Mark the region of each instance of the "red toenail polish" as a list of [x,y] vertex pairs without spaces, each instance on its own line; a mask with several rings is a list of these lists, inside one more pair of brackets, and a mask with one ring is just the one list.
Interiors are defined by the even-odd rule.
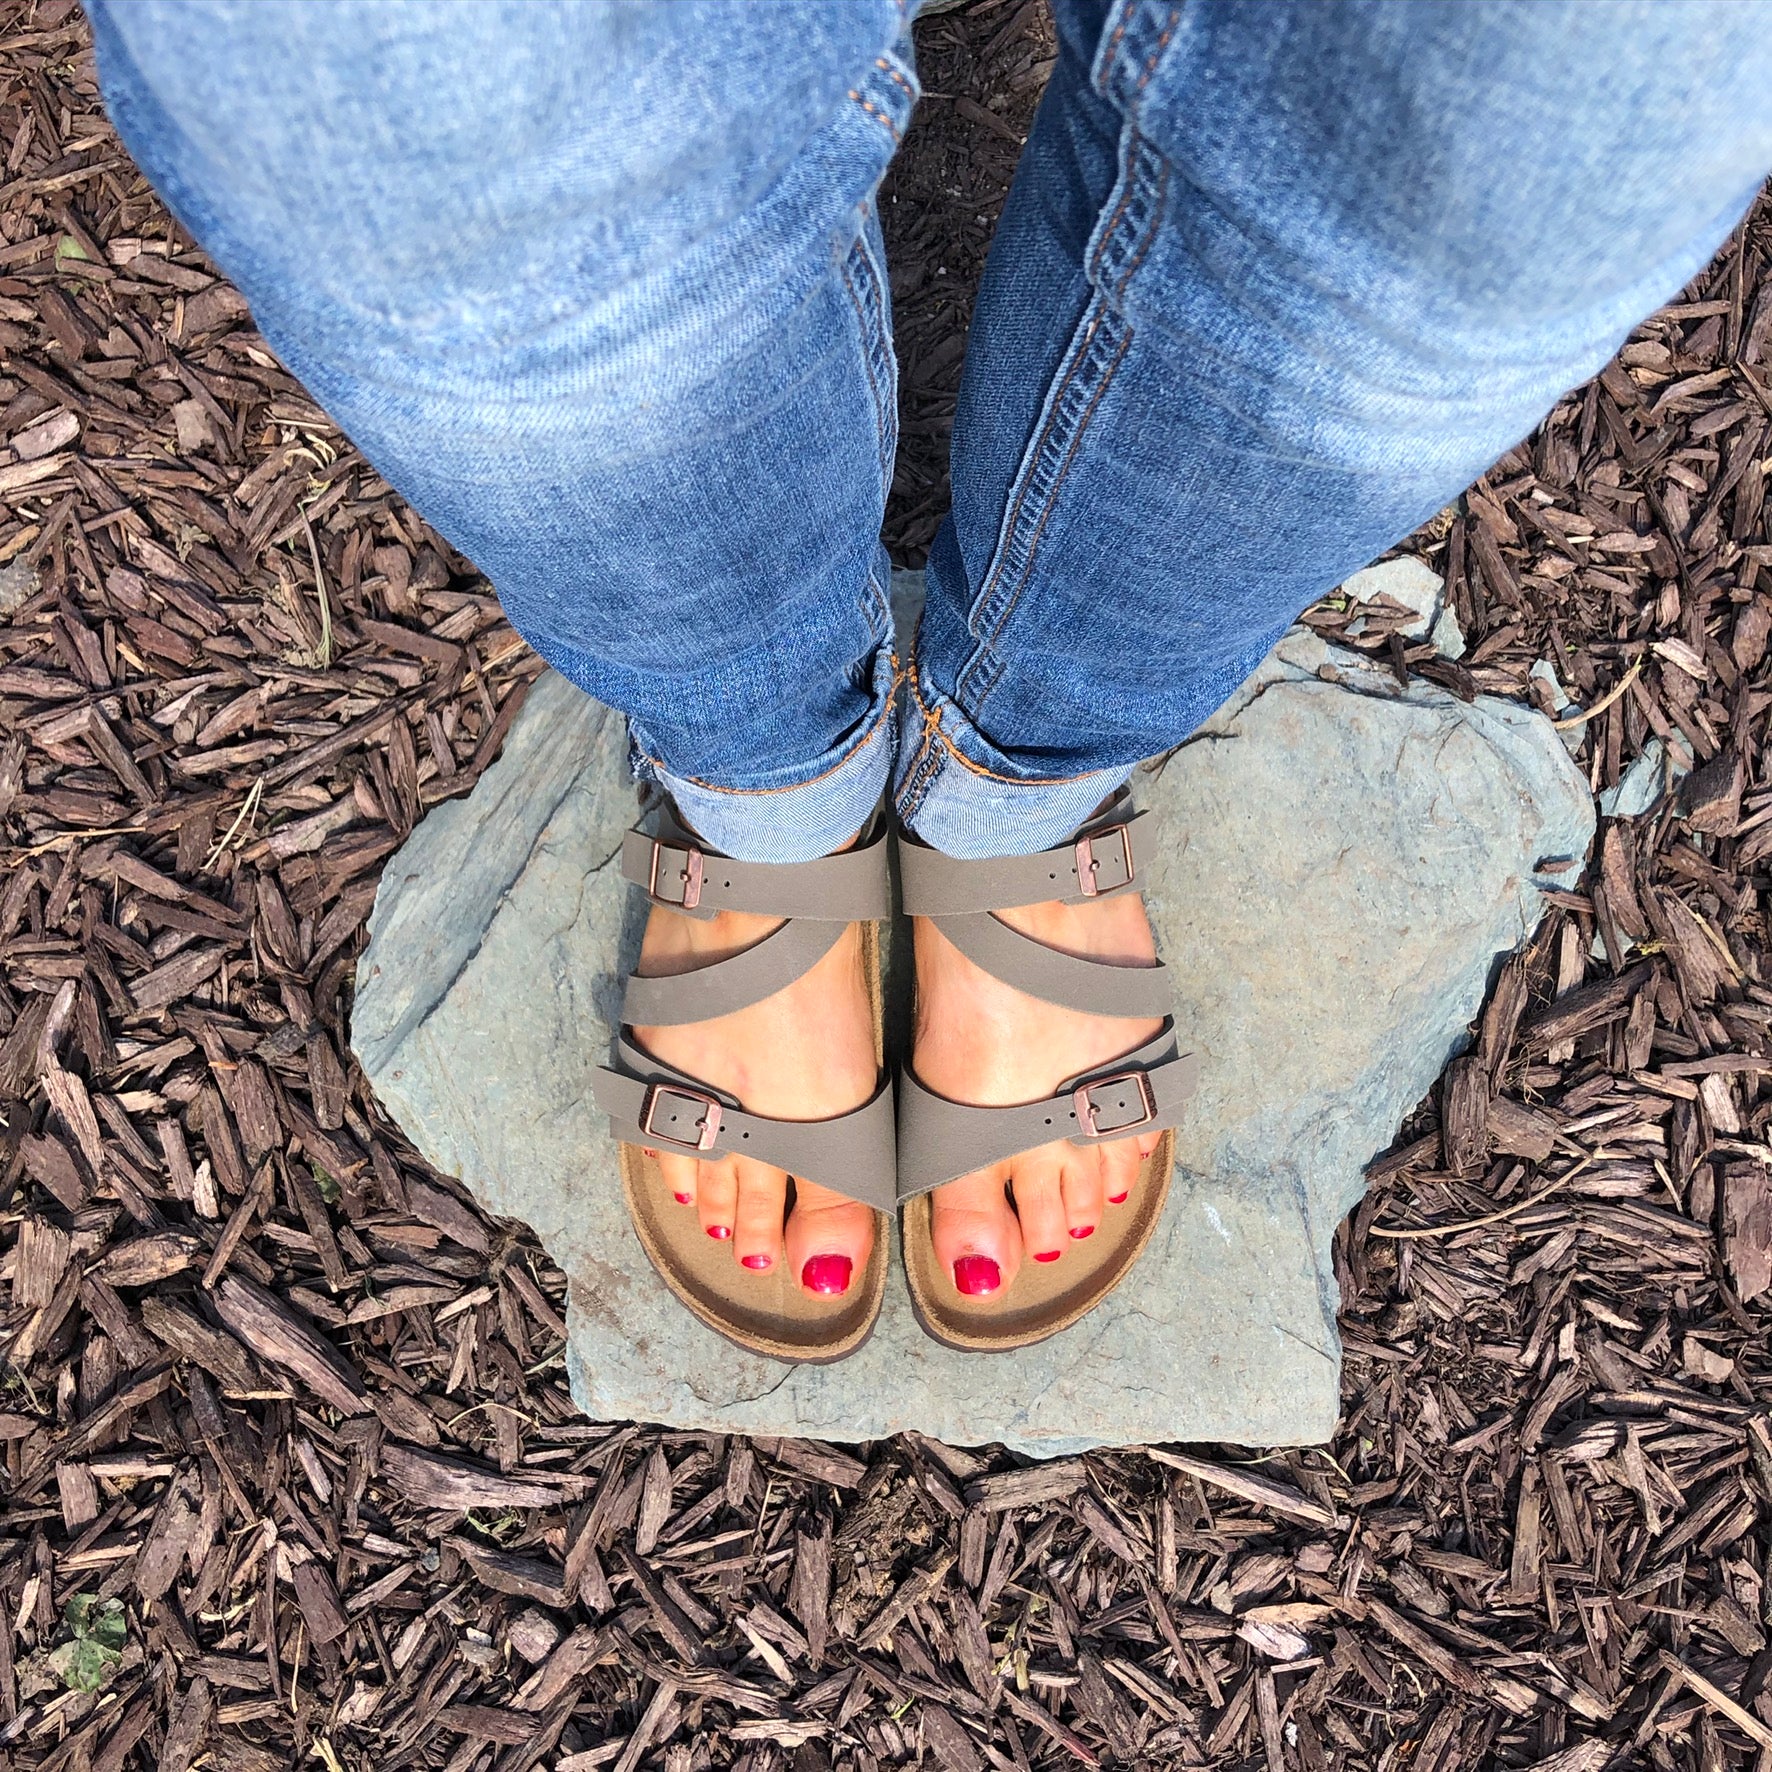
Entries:
[[1071,1238],[1081,1240],[1091,1236],[1095,1227],[1091,1226],[1071,1227],[1069,1234]]
[[1125,1203],[1129,1196],[1128,1193],[1123,1193],[1113,1196],[1108,1196],[1109,1203],[1116,1204]]
[[692,1196],[679,1192],[672,1195],[678,1203],[686,1205],[693,1203]]
[[659,1159],[659,1152],[654,1149],[647,1147],[643,1147],[643,1155],[647,1158],[655,1161]]
[[1057,1250],[1048,1252],[1039,1252],[1034,1255],[1035,1261],[1043,1263],[1048,1263],[1058,1260],[1062,1252]]
[[849,1256],[837,1254],[827,1254],[810,1257],[802,1267],[801,1284],[810,1292],[828,1296],[838,1296],[847,1291],[854,1266]]
[[994,1260],[981,1256],[965,1256],[956,1261],[953,1268],[955,1287],[961,1295],[972,1296],[988,1294],[997,1290],[1001,1283],[1000,1269]]
[[741,1258],[741,1264],[748,1269],[760,1271],[770,1268],[772,1258],[768,1254],[754,1253]]
[[706,1232],[710,1237],[721,1240],[729,1239],[732,1233],[730,1228],[722,1225],[709,1225]]

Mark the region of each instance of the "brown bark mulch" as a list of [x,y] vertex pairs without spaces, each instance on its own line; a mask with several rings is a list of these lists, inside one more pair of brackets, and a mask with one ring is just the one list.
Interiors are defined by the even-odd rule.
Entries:
[[[349,985],[379,867],[431,804],[466,790],[493,756],[537,669],[480,578],[412,516],[266,351],[238,298],[176,232],[98,112],[83,24],[68,0],[0,6],[0,1736],[0,1764],[26,1772],[427,1766],[457,1772],[1096,1767],[1749,1767],[1772,1753],[1772,1220],[1767,858],[1772,855],[1772,554],[1765,521],[1772,410],[1772,210],[1765,203],[1693,286],[1411,546],[1448,574],[1470,647],[1455,665],[1398,636],[1395,611],[1324,604],[1311,620],[1453,690],[1526,694],[1566,721],[1597,789],[1611,788],[1653,740],[1692,772],[1658,811],[1614,822],[1498,983],[1471,1046],[1404,1130],[1341,1242],[1346,1419],[1328,1449],[1154,1448],[1034,1465],[909,1437],[852,1449],[584,1422],[563,1380],[563,1283],[522,1228],[487,1221],[387,1125],[348,1055]],[[891,536],[910,558],[934,525],[968,293],[1051,43],[1033,0],[985,0],[922,24],[928,102],[894,188],[927,212],[895,233],[907,427]]]

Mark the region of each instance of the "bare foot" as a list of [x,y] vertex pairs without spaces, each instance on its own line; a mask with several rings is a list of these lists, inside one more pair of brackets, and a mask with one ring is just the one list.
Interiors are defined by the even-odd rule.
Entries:
[[[656,1057],[736,1098],[747,1110],[769,1118],[815,1120],[846,1113],[869,1100],[877,1085],[873,1012],[862,965],[861,926],[857,923],[806,975],[763,1001],[724,1017],[682,1026],[633,1028],[639,1044]],[[656,1153],[663,1178],[683,1211],[696,1213],[709,1236],[729,1241],[737,1263],[759,1273],[786,1259],[807,1292],[839,1295],[865,1266],[873,1246],[874,1211],[814,1183],[797,1180],[795,1209],[782,1230],[788,1176],[781,1170],[740,1155],[702,1161],[664,1150]],[[637,971],[652,976],[690,972],[752,946],[781,926],[781,919],[733,911],[698,920],[655,904],[650,913]]]
[[[914,921],[918,1008],[913,1064],[917,1076],[927,1087],[955,1101],[995,1107],[1043,1099],[1072,1077],[1133,1051],[1160,1031],[1161,1021],[1098,1016],[1059,1007],[1022,993],[973,965],[926,917]],[[1106,1212],[1122,1207],[1135,1187],[1141,1162],[1157,1147],[1160,1131],[1087,1147],[1057,1140],[939,1188],[931,1195],[934,1252],[963,1295],[986,1294],[1010,1286],[1023,1259],[1057,1262],[1073,1241],[1091,1236]],[[1150,964],[1157,956],[1141,898],[1126,893],[1077,906],[1054,902],[997,912],[1006,924],[1054,949],[1118,964]]]

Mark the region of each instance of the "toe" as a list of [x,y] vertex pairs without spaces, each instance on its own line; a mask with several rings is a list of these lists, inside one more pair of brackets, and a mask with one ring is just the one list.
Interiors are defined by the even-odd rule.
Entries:
[[1066,1153],[1062,1168],[1061,1189],[1069,1238],[1074,1241],[1085,1239],[1093,1234],[1100,1221],[1104,1203],[1104,1189],[1098,1148],[1094,1150],[1071,1150]]
[[785,1251],[787,1260],[806,1292],[828,1297],[844,1294],[862,1273],[872,1252],[876,1216],[872,1209],[812,1182],[795,1181],[795,1206],[786,1226]]
[[1016,1157],[1010,1166],[1015,1215],[1019,1221],[1023,1251],[1038,1263],[1057,1262],[1067,1245],[1067,1219],[1061,1190],[1062,1146],[1048,1145]]
[[1135,1141],[1127,1139],[1108,1143],[1100,1148],[1101,1182],[1108,1205],[1125,1204],[1137,1182],[1141,1160]]
[[757,1273],[769,1270],[780,1259],[786,1198],[787,1178],[783,1171],[747,1158],[736,1158],[737,1196],[733,1220],[733,1252],[742,1266]]
[[940,1187],[932,1195],[932,1237],[937,1261],[952,1278],[957,1291],[970,1296],[987,1295],[1011,1285],[1020,1263],[1023,1241],[1005,1192],[1007,1165],[999,1165]]
[[695,1196],[695,1207],[702,1226],[709,1236],[723,1240],[731,1238],[737,1205],[737,1182],[736,1159],[728,1158],[700,1164]]
[[678,1154],[649,1151],[657,1160],[664,1185],[678,1205],[691,1206],[695,1204],[698,1187],[698,1171],[704,1166],[694,1160]]

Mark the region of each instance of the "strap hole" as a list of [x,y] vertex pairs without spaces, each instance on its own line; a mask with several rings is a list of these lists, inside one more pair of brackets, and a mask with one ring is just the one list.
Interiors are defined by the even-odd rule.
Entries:
[[1051,1117],[1047,1117],[1044,1122],[1044,1124],[1050,1126],[1053,1122]]

